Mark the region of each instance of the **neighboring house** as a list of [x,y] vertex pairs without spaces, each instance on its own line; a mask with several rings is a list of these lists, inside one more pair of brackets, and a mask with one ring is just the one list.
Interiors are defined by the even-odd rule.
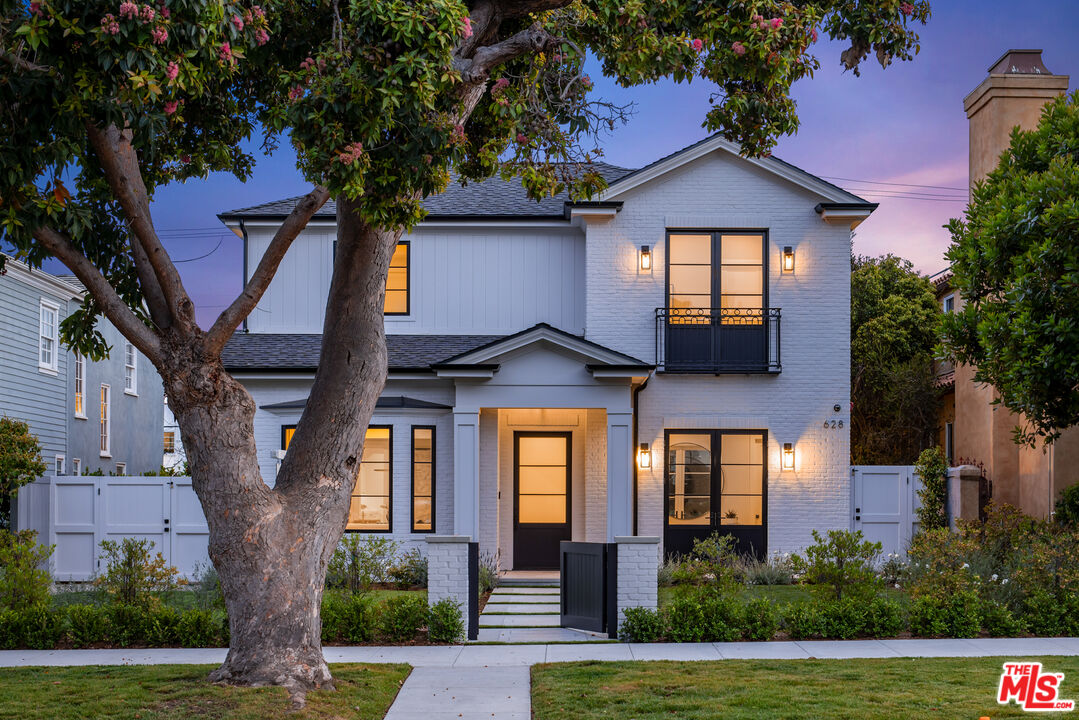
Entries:
[[186,454],[184,450],[178,423],[168,403],[168,397],[164,396],[163,452],[162,467],[168,470],[184,472],[186,468]]
[[161,467],[161,382],[153,366],[105,319],[97,324],[111,349],[110,357],[97,363],[75,354],[60,343],[59,324],[82,303],[84,289],[73,276],[53,276],[8,257],[5,272],[0,278],[0,403],[0,414],[27,422],[39,441],[50,475],[76,475],[99,471],[105,474],[135,474]]
[[[989,479],[992,499],[1016,506],[1029,515],[1047,517],[1063,489],[1079,481],[1079,428],[1066,429],[1061,438],[1046,448],[1019,446],[1013,441],[1013,431],[1022,418],[996,403],[998,395],[992,386],[974,382],[975,367],[938,362],[938,379],[944,391],[940,422],[940,442],[951,462],[980,465]],[[1009,147],[1012,128],[1033,129],[1038,123],[1044,103],[1068,90],[1069,76],[1052,74],[1041,60],[1041,50],[1010,50],[990,67],[988,77],[963,100],[969,122],[970,144],[969,174],[971,184],[981,180],[998,165],[1000,154]],[[945,270],[932,277],[943,313],[961,310],[964,298],[951,286],[951,271]]]
[[[661,536],[668,552],[682,552],[713,532],[728,533],[759,554],[805,547],[813,530],[853,527],[849,440],[850,231],[877,206],[775,158],[745,159],[725,140],[713,136],[636,171],[598,164],[610,187],[589,202],[571,202],[563,195],[533,203],[517,183],[495,179],[451,187],[425,204],[430,214],[397,247],[389,276],[385,309],[390,376],[369,428],[347,529],[421,543],[425,533],[470,535],[507,570],[557,567],[559,540],[606,541],[625,535]],[[256,310],[224,350],[225,366],[248,388],[258,407],[254,425],[263,476],[271,485],[309,393],[316,365],[335,246],[335,209],[330,201],[296,240]],[[254,268],[294,199],[223,213],[220,218],[244,240],[246,269]]]

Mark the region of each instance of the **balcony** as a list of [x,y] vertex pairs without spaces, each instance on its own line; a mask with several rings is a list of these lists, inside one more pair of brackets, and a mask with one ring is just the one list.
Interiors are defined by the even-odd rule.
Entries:
[[781,371],[780,352],[780,308],[656,308],[656,358],[659,371],[669,373],[723,374],[728,373],[777,373]]

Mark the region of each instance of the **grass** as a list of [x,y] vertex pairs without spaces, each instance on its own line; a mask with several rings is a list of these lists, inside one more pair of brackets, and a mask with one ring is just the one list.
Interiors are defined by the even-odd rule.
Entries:
[[259,720],[279,718],[291,720],[382,720],[409,671],[408,665],[375,665],[341,664],[332,667],[338,690],[308,693],[306,709],[290,713],[287,694],[282,688],[236,688],[209,684],[205,679],[212,666],[177,665],[61,668],[49,667],[6,669],[0,671],[0,718],[26,720],[73,720],[87,718],[98,720],[164,720],[176,718],[191,718],[195,720]]
[[[997,706],[995,695],[1003,662],[1017,658],[947,658],[767,661],[575,663],[532,667],[533,713],[534,720],[591,720],[601,718],[716,720],[827,718],[831,720],[893,720],[900,718],[976,719],[981,717],[1010,718],[1030,716],[1015,705]],[[1079,657],[1049,657],[1040,659],[1046,671],[1065,673],[1060,698],[1079,698]]]

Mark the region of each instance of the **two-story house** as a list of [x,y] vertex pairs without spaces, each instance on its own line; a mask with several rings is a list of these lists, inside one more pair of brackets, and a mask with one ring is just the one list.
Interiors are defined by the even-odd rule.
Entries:
[[[695,538],[727,532],[758,554],[804,547],[813,529],[849,528],[852,521],[849,462],[850,233],[876,206],[777,158],[745,159],[731,143],[714,136],[637,170],[598,164],[610,186],[590,202],[569,202],[565,195],[531,202],[518,184],[497,179],[451,187],[427,201],[428,217],[397,246],[384,301],[390,375],[368,431],[347,530],[419,542],[426,533],[470,535],[506,569],[557,568],[559,540],[605,541],[624,535],[661,535],[667,552],[687,551]],[[257,405],[255,429],[263,476],[271,484],[308,396],[317,361],[334,251],[335,209],[328,203],[291,247],[260,304],[225,349],[225,365],[249,389]],[[244,240],[245,268],[253,269],[294,199],[224,213],[219,217]]]
[[72,276],[57,276],[35,269],[9,257],[0,280],[0,415],[25,421],[40,443],[42,456],[53,475],[80,475],[92,472],[122,475],[159,470],[162,456],[162,384],[154,367],[103,317],[97,324],[111,350],[108,358],[95,362],[64,347],[60,339],[60,323],[82,303],[85,288]]

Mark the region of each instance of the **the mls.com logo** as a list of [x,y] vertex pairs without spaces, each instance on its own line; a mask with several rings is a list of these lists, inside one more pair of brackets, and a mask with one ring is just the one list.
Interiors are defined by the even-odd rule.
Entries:
[[1042,665],[1038,662],[1004,663],[999,685],[997,701],[1004,706],[1014,699],[1022,709],[1028,711],[1073,711],[1075,706],[1074,700],[1058,699],[1060,685],[1064,678],[1064,673],[1042,673]]

